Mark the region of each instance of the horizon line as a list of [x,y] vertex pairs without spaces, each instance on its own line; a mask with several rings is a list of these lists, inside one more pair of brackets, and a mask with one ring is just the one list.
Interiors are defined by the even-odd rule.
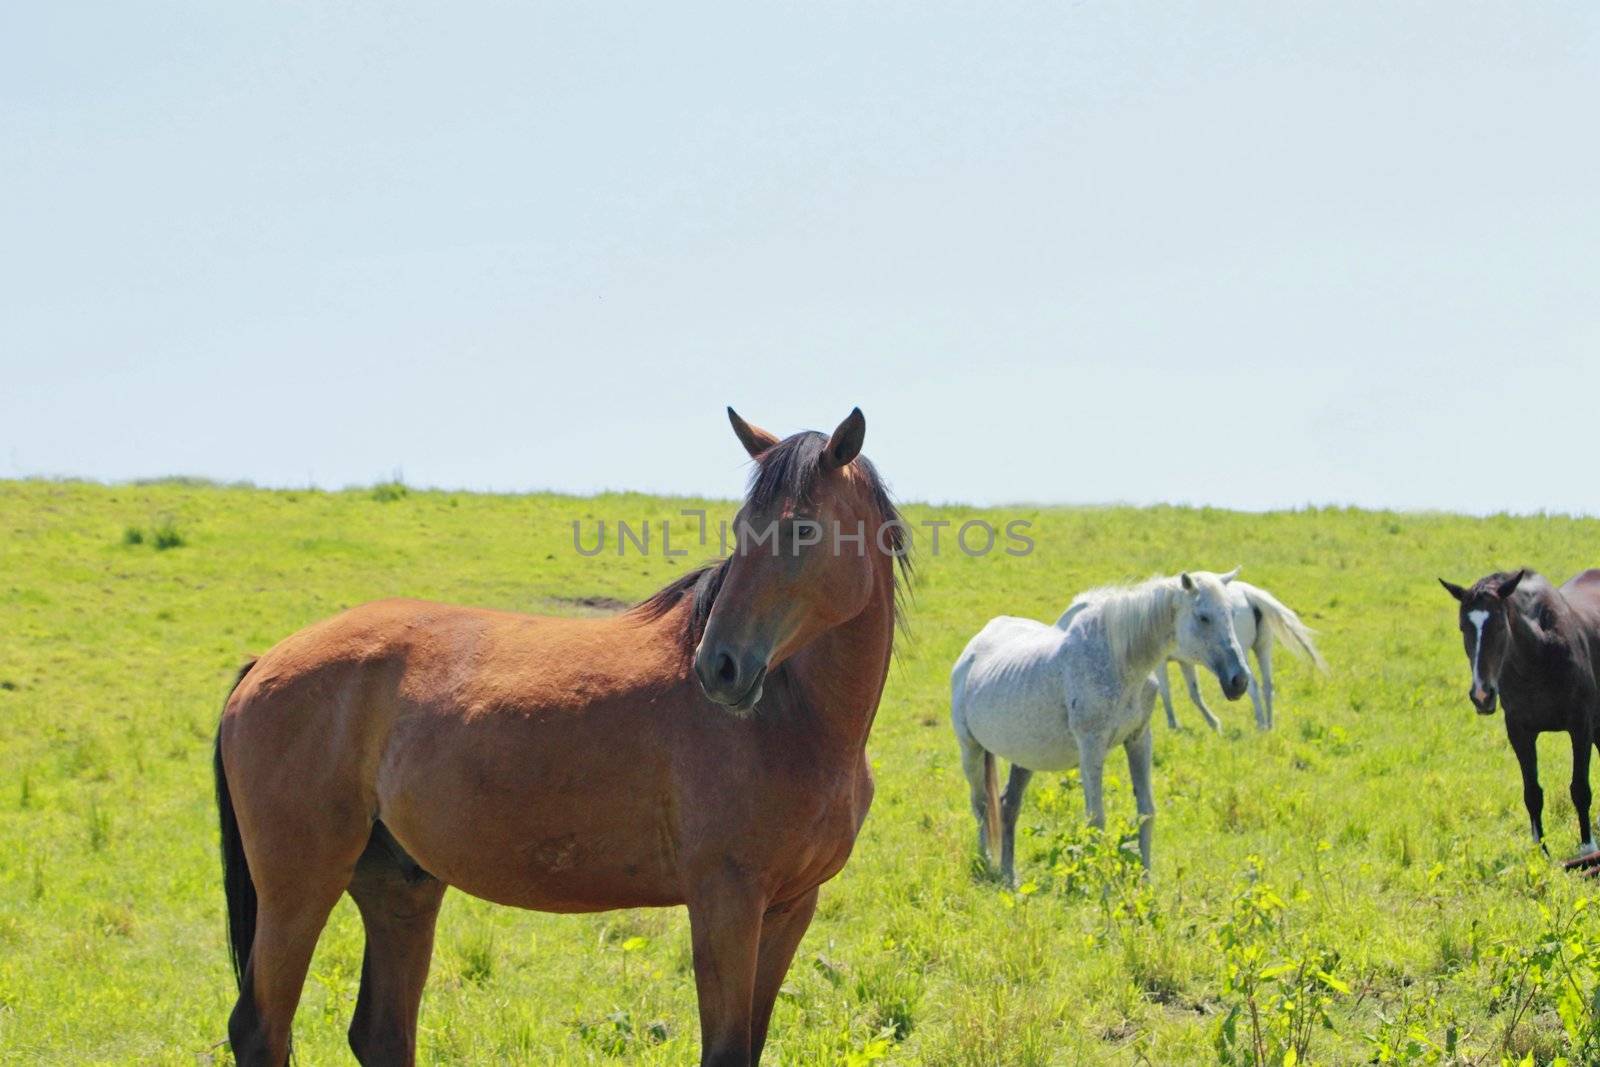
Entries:
[[[591,500],[606,496],[629,496],[735,505],[739,498],[690,493],[621,488],[606,488],[582,491],[551,488],[497,489],[411,484],[397,471],[395,477],[334,487],[311,484],[265,484],[249,479],[224,479],[201,475],[171,475],[117,479],[75,475],[41,474],[0,477],[0,485],[19,484],[83,485],[109,489],[126,488],[175,487],[202,490],[249,490],[274,493],[319,493],[332,495],[370,491],[380,486],[399,484],[408,492],[448,495],[455,494],[489,497],[520,497],[545,496],[576,500]],[[897,499],[897,506],[919,508],[949,508],[979,511],[1014,509],[1059,510],[1145,510],[1166,509],[1263,516],[1322,511],[1342,511],[1413,518],[1442,517],[1488,520],[1497,518],[1591,520],[1600,519],[1600,513],[1540,510],[1528,511],[1502,510],[1477,513],[1433,507],[1375,507],[1354,503],[1314,502],[1259,508],[1248,508],[1184,501],[1057,501],[1023,500],[982,504],[952,499],[941,500]]]

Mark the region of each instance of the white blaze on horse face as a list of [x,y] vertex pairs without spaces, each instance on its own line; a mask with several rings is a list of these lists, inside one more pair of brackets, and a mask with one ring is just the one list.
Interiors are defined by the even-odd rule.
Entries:
[[1472,662],[1472,685],[1475,693],[1481,693],[1484,689],[1480,677],[1480,657],[1483,640],[1484,626],[1489,616],[1489,612],[1485,610],[1473,610],[1468,613],[1468,620],[1474,624],[1476,634]]

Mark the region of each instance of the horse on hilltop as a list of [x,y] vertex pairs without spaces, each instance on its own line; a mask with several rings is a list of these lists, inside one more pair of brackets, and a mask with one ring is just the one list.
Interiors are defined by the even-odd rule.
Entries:
[[[438,911],[447,886],[502,904],[556,913],[687,905],[705,1066],[746,1067],[759,1062],[775,999],[816,906],[818,888],[844,866],[874,793],[864,748],[882,693],[897,625],[897,593],[908,572],[902,524],[873,466],[860,454],[866,423],[857,409],[829,436],[811,431],[780,440],[728,411],[736,434],[756,464],[731,557],[682,577],[623,615],[601,619],[547,618],[397,599],[360,606],[290,636],[241,672],[221,718],[214,758],[231,947],[240,991],[228,1028],[237,1063],[278,1067],[289,1059],[291,1023],[317,939],[335,903],[347,891],[359,907],[367,941],[349,1042],[361,1064],[411,1064]],[[818,539],[808,534],[827,526],[865,537]]]

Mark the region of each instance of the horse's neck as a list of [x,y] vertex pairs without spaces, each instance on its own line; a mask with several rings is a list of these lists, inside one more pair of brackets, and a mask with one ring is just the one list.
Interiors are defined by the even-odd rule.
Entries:
[[1152,609],[1165,614],[1157,626],[1141,628],[1139,638],[1129,645],[1124,661],[1120,666],[1120,676],[1118,680],[1123,690],[1140,683],[1163,662],[1176,645],[1175,628],[1176,606],[1168,601],[1162,601]]
[[851,620],[823,634],[791,659],[795,680],[818,719],[821,732],[816,741],[850,752],[858,752],[864,748],[883,690],[892,650],[895,622],[895,591],[893,575],[879,575],[876,593],[865,609]]
[[1506,665],[1515,672],[1525,674],[1539,672],[1541,659],[1553,641],[1571,642],[1581,636],[1581,628],[1572,625],[1572,610],[1558,590],[1547,587],[1532,596],[1517,596],[1510,606],[1508,616],[1511,633],[1510,652]]

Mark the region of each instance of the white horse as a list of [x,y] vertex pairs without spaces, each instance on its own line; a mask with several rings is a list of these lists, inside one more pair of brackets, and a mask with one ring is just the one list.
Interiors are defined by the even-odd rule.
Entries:
[[[1230,700],[1241,697],[1249,684],[1249,670],[1235,633],[1226,590],[1238,570],[1222,575],[1198,572],[1153,579],[1136,586],[1095,590],[1077,597],[1055,625],[1005,615],[991,621],[969,643],[952,670],[952,719],[978,825],[979,849],[986,859],[998,835],[1002,878],[1014,884],[1014,836],[1023,795],[1033,772],[1079,768],[1089,823],[1104,827],[1102,766],[1109,748],[1120,743],[1126,751],[1138,813],[1140,854],[1146,868],[1150,866],[1154,810],[1151,780],[1151,718],[1157,686],[1150,674],[1174,648],[1184,659],[1206,664],[1217,676]],[[995,758],[1000,755],[1012,763],[1003,801],[998,797]]]
[[[1266,731],[1274,726],[1274,712],[1271,656],[1274,640],[1281,642],[1295,654],[1312,662],[1319,671],[1327,672],[1327,665],[1313,641],[1313,632],[1302,623],[1297,614],[1265,590],[1242,581],[1233,581],[1228,587],[1234,625],[1241,647],[1254,650],[1259,669],[1251,678],[1248,691],[1253,703],[1257,727]],[[1194,665],[1174,656],[1169,662],[1177,662],[1190,698],[1213,731],[1220,729],[1220,722],[1202,699]],[[1178,729],[1166,663],[1156,670],[1156,678],[1169,728]]]

